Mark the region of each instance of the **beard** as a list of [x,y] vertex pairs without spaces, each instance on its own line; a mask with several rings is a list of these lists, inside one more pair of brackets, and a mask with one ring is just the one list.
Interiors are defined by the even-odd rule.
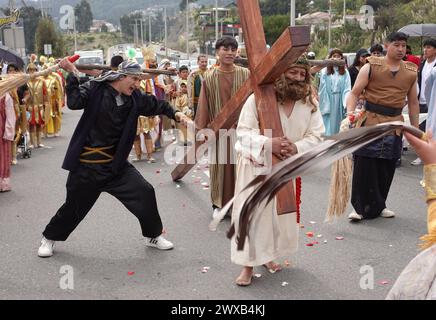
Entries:
[[310,92],[310,85],[304,81],[298,81],[290,80],[284,77],[282,77],[276,81],[275,86],[277,97],[281,103],[286,100],[290,100],[297,101],[305,98],[309,96]]

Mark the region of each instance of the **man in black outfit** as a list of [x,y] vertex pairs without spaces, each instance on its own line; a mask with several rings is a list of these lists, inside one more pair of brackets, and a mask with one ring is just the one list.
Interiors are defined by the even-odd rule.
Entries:
[[144,75],[139,64],[127,61],[121,63],[117,71],[111,71],[80,86],[76,67],[66,59],[60,61],[60,67],[69,72],[66,85],[68,108],[75,110],[85,110],[76,128],[68,148],[62,168],[70,171],[66,184],[67,194],[65,202],[46,226],[38,253],[40,257],[52,257],[55,241],[65,241],[94,205],[102,192],[107,192],[122,202],[126,208],[138,218],[147,246],[155,247],[164,250],[173,249],[173,244],[162,236],[163,226],[158,211],[154,189],[127,160],[135,138],[137,118],[141,115],[146,116],[165,115],[170,118],[185,124],[190,121],[183,113],[177,112],[165,101],[157,101],[155,97],[144,94],[139,91],[140,82]]

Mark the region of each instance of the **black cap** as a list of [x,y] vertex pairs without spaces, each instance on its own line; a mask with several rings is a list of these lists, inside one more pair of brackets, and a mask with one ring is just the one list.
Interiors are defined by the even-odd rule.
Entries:
[[368,50],[361,48],[363,49],[359,49],[356,53],[357,56],[362,57],[368,56],[372,55],[368,52]]

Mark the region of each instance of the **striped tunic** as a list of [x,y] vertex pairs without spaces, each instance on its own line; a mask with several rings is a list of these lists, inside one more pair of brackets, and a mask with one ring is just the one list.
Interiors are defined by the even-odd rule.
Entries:
[[[234,72],[230,73],[225,73],[216,68],[212,69],[205,73],[199,100],[195,122],[197,129],[205,129],[210,124],[221,111],[223,107],[238,90],[249,77],[250,73],[248,69],[236,66]],[[235,165],[236,161],[234,153],[234,147],[235,137],[230,136],[230,143],[217,139],[216,151],[209,155],[210,159],[210,184],[212,203],[215,206],[221,208],[233,197],[235,181]],[[218,164],[223,162],[220,159],[227,150],[227,158],[223,159],[225,164]]]

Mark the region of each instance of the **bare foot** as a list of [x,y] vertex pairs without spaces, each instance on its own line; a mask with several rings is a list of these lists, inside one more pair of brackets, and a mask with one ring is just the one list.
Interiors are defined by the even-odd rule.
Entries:
[[253,274],[253,267],[243,267],[243,268],[240,274],[236,280],[235,281],[236,284],[240,286],[249,286],[251,283],[252,278]]
[[269,272],[273,274],[277,272],[282,270],[282,269],[281,265],[276,263],[272,261],[263,265]]

